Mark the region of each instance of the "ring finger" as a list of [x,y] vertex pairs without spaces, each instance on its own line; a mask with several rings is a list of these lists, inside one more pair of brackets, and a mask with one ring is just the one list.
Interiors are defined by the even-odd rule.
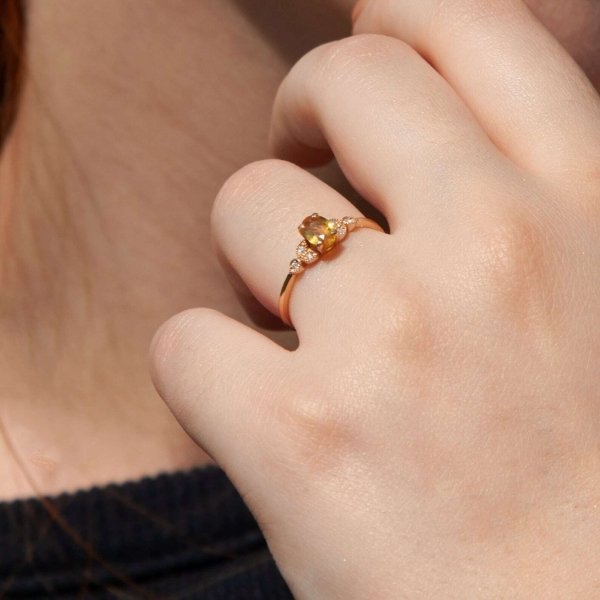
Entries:
[[[212,211],[212,231],[217,253],[241,278],[256,298],[274,314],[279,315],[279,298],[283,282],[289,270],[290,263],[296,256],[296,248],[302,240],[297,228],[303,219],[315,212],[329,219],[363,216],[348,200],[317,178],[293,164],[277,160],[267,160],[250,164],[233,175],[224,185],[218,195]],[[301,274],[301,280],[295,287],[289,303],[289,315],[302,344],[305,331],[310,330],[311,339],[319,338],[319,332],[326,336],[336,317],[347,313],[335,302],[347,302],[350,296],[356,302],[364,283],[365,264],[370,264],[367,255],[376,253],[370,244],[379,235],[377,247],[389,237],[372,230],[367,229],[350,233],[343,243],[343,249],[325,255]],[[350,261],[344,271],[343,281],[339,279],[338,261]],[[361,252],[361,260],[356,260],[355,251]],[[350,287],[342,292],[338,289],[340,285]]]

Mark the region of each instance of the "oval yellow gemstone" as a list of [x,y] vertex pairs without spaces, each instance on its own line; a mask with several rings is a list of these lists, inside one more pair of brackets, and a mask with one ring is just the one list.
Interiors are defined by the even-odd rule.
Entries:
[[304,219],[298,229],[300,233],[312,248],[316,249],[319,253],[324,254],[333,248],[336,242],[336,224],[335,220],[329,220],[315,213]]

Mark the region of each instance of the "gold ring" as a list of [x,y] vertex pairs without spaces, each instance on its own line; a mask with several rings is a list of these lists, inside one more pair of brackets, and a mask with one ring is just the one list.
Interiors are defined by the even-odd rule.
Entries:
[[344,217],[340,219],[328,219],[321,216],[317,213],[313,213],[302,221],[298,229],[303,238],[296,248],[296,257],[290,262],[289,271],[281,290],[279,300],[279,310],[281,319],[288,325],[292,326],[289,315],[289,302],[292,290],[299,275],[304,271],[306,266],[313,264],[323,255],[329,252],[351,232],[356,229],[363,228],[369,228],[383,233],[384,231],[375,221],[362,217]]

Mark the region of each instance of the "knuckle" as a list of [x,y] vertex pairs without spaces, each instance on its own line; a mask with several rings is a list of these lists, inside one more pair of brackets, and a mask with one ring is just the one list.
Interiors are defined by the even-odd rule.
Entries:
[[395,364],[419,366],[431,365],[435,360],[439,350],[441,329],[441,321],[437,316],[425,294],[415,290],[402,290],[394,299],[393,306],[385,317],[385,334],[382,338],[381,347]]
[[482,21],[492,20],[518,14],[523,14],[525,6],[522,0],[435,0],[433,3],[433,23],[452,24],[460,28],[468,27]]
[[496,279],[509,282],[526,278],[538,271],[542,264],[543,255],[544,237],[537,227],[527,220],[512,216],[499,218],[492,224],[486,232],[483,243],[483,256],[484,262]]
[[[386,268],[374,274],[376,281],[364,289],[364,297],[353,294],[365,303],[372,301],[369,310],[361,324],[364,331],[361,335],[361,339],[369,349],[369,357],[379,364],[388,366],[393,372],[398,370],[398,365],[422,365],[433,360],[437,351],[443,320],[437,301],[430,284],[419,269],[402,258],[397,262],[387,262]],[[395,240],[389,240],[395,247],[388,250],[389,257],[395,252],[401,256],[414,255],[415,249],[410,241],[397,248]],[[382,246],[378,244],[379,248],[373,248],[373,264],[377,264],[382,254]],[[377,387],[378,396],[386,395],[385,388]],[[423,239],[418,235],[414,237],[420,245]],[[376,380],[369,385],[375,389]],[[373,297],[377,298],[378,302],[372,303]],[[365,356],[360,356],[360,360],[365,360]],[[376,377],[377,369],[373,368]]]
[[233,210],[240,210],[240,200],[244,200],[246,206],[252,206],[257,197],[265,195],[265,189],[274,185],[283,179],[282,174],[288,172],[293,166],[285,161],[276,159],[265,159],[250,163],[241,168],[229,177],[222,186],[215,199],[212,211],[212,222],[228,218]]
[[381,64],[381,60],[393,59],[398,60],[409,54],[414,54],[414,50],[407,44],[398,39],[383,35],[370,33],[363,33],[324,45],[317,49],[319,53],[316,70],[316,81],[325,83],[356,75],[357,72],[364,73],[371,73],[373,65]]
[[310,472],[314,476],[333,474],[339,475],[347,461],[358,452],[364,444],[362,429],[355,415],[356,411],[343,398],[327,390],[325,386],[320,389],[312,386],[308,393],[294,395],[276,407],[277,412],[276,419],[280,431],[284,432],[285,463],[287,467],[295,470],[299,467]]
[[[580,222],[580,227],[582,231],[591,230],[591,237],[596,240],[600,238],[600,202],[596,194],[591,197],[590,196],[577,200],[577,213],[576,215]],[[574,202],[572,206],[576,206]]]
[[362,0],[357,3],[361,5],[357,9],[353,19],[354,25],[353,29],[355,32],[375,30],[380,31],[387,31],[394,29],[393,24],[397,23],[399,15],[403,9],[402,5],[395,0]]
[[598,191],[600,183],[600,147],[592,149],[589,153],[590,158],[578,157],[577,161],[578,165],[574,172],[558,174],[565,190],[570,196],[571,200],[565,208],[570,210],[575,217],[591,224],[600,224],[600,202],[598,196]]
[[540,221],[518,210],[509,210],[493,217],[481,228],[476,236],[475,270],[486,293],[495,305],[512,314],[531,317],[533,313],[542,314],[554,303],[551,298],[556,291],[556,277],[554,265],[555,243],[551,236],[549,227],[544,227]]
[[[478,22],[518,14],[526,14],[525,3],[521,0],[426,0],[420,14],[426,17],[427,23],[435,30],[439,30],[438,24],[443,30],[473,25]],[[396,0],[365,0],[360,10],[357,22],[367,21],[385,30],[387,24],[398,19],[401,8]],[[423,33],[431,31],[428,27],[420,27]]]

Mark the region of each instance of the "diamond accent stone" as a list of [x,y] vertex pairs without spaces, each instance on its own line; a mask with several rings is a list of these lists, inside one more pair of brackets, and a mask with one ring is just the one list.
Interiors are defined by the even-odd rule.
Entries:
[[348,232],[348,228],[347,227],[343,222],[343,220],[339,220],[336,225],[337,226],[336,231],[336,237],[337,241],[339,241],[343,240],[346,236]]
[[308,244],[306,240],[302,240],[298,245],[296,249],[296,257],[302,261],[302,257],[306,254],[306,252],[308,249]]
[[347,216],[342,219],[343,224],[347,227],[348,231],[353,231],[356,226],[358,220],[354,217],[349,217]]
[[315,251],[310,248],[306,240],[302,240],[296,249],[296,255],[297,259],[306,264],[310,264],[314,262],[319,258],[319,254]]
[[292,259],[291,263],[290,261],[289,272],[292,274],[296,274],[300,273],[304,271],[304,267],[301,262],[297,259]]
[[319,253],[311,249],[308,249],[302,261],[306,264],[311,264],[318,260],[319,256]]

